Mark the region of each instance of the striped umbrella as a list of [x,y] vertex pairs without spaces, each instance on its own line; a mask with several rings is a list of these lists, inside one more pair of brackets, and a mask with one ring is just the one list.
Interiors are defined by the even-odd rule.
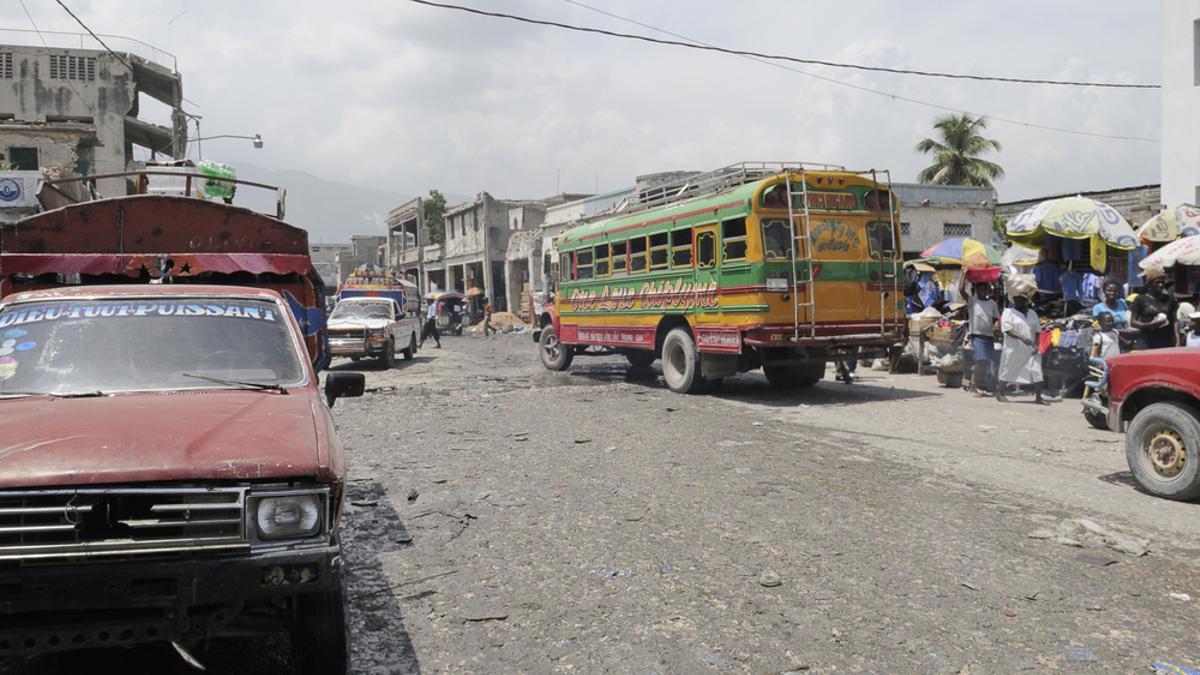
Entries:
[[958,237],[953,237],[945,240],[927,249],[920,255],[920,259],[936,264],[959,265],[968,269],[984,267],[993,267],[999,265],[1001,261],[1001,254],[993,247],[973,239]]

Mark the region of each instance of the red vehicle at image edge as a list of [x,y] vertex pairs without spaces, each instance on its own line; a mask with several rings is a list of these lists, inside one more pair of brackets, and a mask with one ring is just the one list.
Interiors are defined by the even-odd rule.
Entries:
[[183,652],[211,638],[290,628],[299,673],[344,673],[348,659],[338,527],[345,486],[345,459],[328,407],[336,397],[362,395],[362,373],[330,373],[323,398],[298,325],[283,298],[276,291],[230,286],[123,285],[22,292],[0,299],[0,596],[0,659],[64,650],[169,641]]
[[1157,496],[1180,500],[1200,499],[1200,349],[1173,348],[1129,353],[1110,359],[1103,365],[1097,385],[1098,395],[1084,402],[1084,412],[1095,426],[1104,421],[1111,430],[1126,433],[1126,455],[1131,473],[1140,487]]

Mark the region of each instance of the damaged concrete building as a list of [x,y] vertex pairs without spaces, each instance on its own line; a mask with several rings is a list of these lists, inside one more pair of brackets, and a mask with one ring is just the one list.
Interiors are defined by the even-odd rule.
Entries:
[[424,251],[428,237],[423,216],[423,199],[418,197],[389,211],[386,222],[387,232],[385,265],[402,277],[418,285],[422,292],[428,289],[425,273],[424,260]]
[[[166,65],[134,53],[10,44],[0,46],[0,166],[10,170],[40,172],[46,179],[126,171],[133,159],[135,145],[147,149],[150,154],[181,158],[186,155],[187,118],[183,111],[181,77],[170,54],[142,45]],[[158,125],[139,118],[141,94],[166,105],[172,126]],[[103,197],[126,193],[124,180],[98,181],[97,190]],[[19,36],[19,32],[0,33],[0,39]],[[76,40],[85,45],[92,39],[82,35]]]

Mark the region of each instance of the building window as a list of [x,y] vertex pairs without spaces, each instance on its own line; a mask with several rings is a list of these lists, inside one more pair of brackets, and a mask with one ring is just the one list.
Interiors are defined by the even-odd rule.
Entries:
[[12,79],[13,75],[13,57],[12,53],[0,53],[0,79]]
[[907,236],[911,234],[911,224],[903,221],[900,225],[900,232],[902,236]]
[[943,226],[943,237],[969,237],[972,233],[972,226],[969,224],[945,223]]
[[516,230],[518,229],[518,220],[515,216],[512,221],[512,225],[511,229]]
[[95,81],[95,67],[96,59],[92,57],[83,57],[68,55],[50,55],[50,79]]
[[9,162],[13,170],[37,170],[39,167],[37,148],[21,147],[10,147],[8,155]]

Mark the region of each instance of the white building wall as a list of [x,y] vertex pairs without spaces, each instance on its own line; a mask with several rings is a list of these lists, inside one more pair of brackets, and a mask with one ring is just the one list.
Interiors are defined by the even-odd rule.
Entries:
[[1162,51],[1162,127],[1161,160],[1162,202],[1170,208],[1183,203],[1200,204],[1200,117],[1197,112],[1200,108],[1200,0],[1165,0],[1161,3],[1162,27],[1161,39]]
[[[902,225],[901,242],[903,251],[910,255],[921,252],[951,236],[965,236],[986,243],[992,242],[992,210],[988,208],[946,207],[939,206],[901,205],[900,220]],[[965,233],[958,230],[963,226],[970,226],[970,233]]]

